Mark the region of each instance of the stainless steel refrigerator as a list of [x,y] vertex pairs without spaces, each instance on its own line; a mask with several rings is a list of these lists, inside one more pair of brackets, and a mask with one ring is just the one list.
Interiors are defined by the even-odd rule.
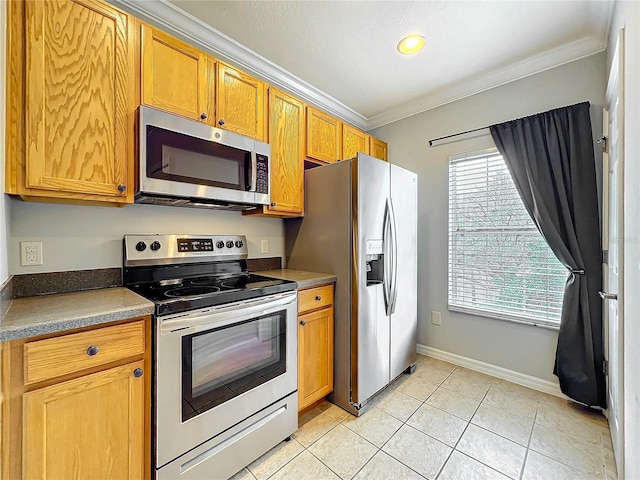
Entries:
[[417,326],[417,268],[416,261],[417,239],[417,174],[362,153],[353,159],[305,171],[305,215],[303,219],[286,221],[286,244],[287,268],[330,273],[337,275],[334,309],[334,346],[335,350],[334,387],[330,400],[356,416],[365,411],[369,400],[398,376],[415,365]]

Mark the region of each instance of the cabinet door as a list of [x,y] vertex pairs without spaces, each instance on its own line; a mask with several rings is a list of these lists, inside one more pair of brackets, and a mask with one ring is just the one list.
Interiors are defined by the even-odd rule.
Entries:
[[323,309],[299,316],[298,334],[299,350],[298,354],[299,390],[299,411],[325,396],[333,390],[333,307]]
[[307,156],[311,158],[327,162],[335,162],[341,158],[341,122],[335,118],[328,115],[312,107],[307,107]]
[[217,126],[232,131],[265,141],[266,137],[266,94],[266,84],[240,71],[222,63],[218,63],[216,110]]
[[347,124],[343,124],[342,151],[342,155],[341,159],[345,160],[355,157],[358,152],[369,154],[369,135]]
[[203,120],[207,123],[214,125],[213,98],[215,94],[215,62],[199,50],[165,33],[143,24],[142,31],[142,103],[194,119]]
[[144,453],[144,376],[135,377],[134,370],[143,368],[143,360],[127,364],[36,390],[24,395],[24,451],[26,455],[23,478],[34,479],[92,478],[109,479],[141,479],[145,476],[143,471]]
[[304,120],[305,108],[304,103],[274,88],[270,88],[269,95],[269,143],[271,147],[271,199],[272,205],[268,211],[302,214],[304,197],[303,189],[304,179],[304,134],[305,124]]
[[381,160],[388,161],[388,147],[386,143],[374,137],[370,137],[370,155]]
[[132,179],[128,178],[128,140],[130,136],[128,118],[132,95],[127,24],[128,16],[105,3],[91,0],[72,0],[64,2],[26,2],[26,187],[31,189],[84,194],[89,201],[93,195],[110,198],[109,202],[127,202],[126,189],[133,190]]

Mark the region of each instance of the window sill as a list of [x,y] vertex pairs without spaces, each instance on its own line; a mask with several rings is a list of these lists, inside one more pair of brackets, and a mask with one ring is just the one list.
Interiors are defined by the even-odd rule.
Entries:
[[498,313],[466,307],[455,306],[449,305],[448,308],[449,311],[457,312],[499,320],[539,327],[551,330],[558,331],[559,329],[559,324],[554,324],[543,320]]

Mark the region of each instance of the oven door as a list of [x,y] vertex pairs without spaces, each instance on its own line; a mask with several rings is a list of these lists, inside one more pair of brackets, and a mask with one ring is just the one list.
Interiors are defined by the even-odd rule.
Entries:
[[156,393],[155,398],[156,464],[158,468],[297,390],[297,292],[290,292],[161,318],[156,335]]

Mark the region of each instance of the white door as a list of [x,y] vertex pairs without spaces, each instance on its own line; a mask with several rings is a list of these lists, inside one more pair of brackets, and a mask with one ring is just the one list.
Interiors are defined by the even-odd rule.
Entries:
[[624,461],[623,426],[623,395],[624,391],[623,378],[623,312],[621,295],[623,278],[622,274],[623,262],[623,150],[622,146],[623,136],[623,61],[624,57],[623,30],[619,35],[609,77],[604,108],[603,129],[606,145],[603,162],[603,248],[608,251],[608,260],[604,264],[603,291],[604,303],[605,355],[608,361],[609,371],[607,386],[609,423],[619,476],[624,479],[623,465]]

